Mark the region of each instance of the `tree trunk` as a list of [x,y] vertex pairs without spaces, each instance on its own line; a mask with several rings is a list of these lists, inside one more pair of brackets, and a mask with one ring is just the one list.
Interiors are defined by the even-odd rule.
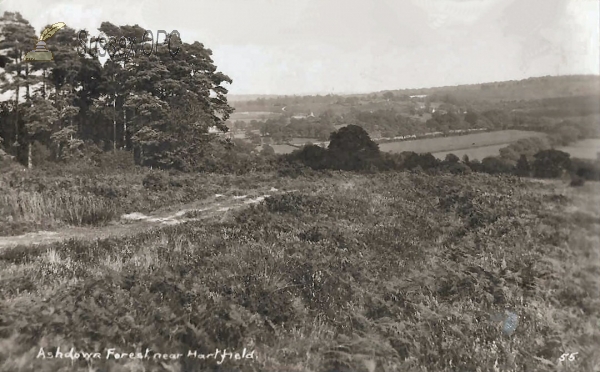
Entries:
[[16,90],[15,111],[15,146],[18,146],[19,134],[19,90],[20,90],[18,85],[17,84]]
[[46,83],[46,68],[44,68],[43,71],[43,88],[42,95],[45,100],[46,98],[46,88],[47,90]]
[[123,126],[124,130],[123,135],[123,143],[124,143],[123,147],[126,151],[127,149],[127,137],[126,139],[127,133],[126,114],[126,109],[127,108],[123,107],[124,121]]
[[29,74],[29,65],[27,62],[25,65],[25,74],[26,78],[25,82],[26,92],[26,99],[29,100],[30,98],[30,93]]
[[28,143],[28,169],[32,169],[33,166],[32,161],[32,144],[30,140]]
[[116,112],[116,97],[114,97],[113,102],[113,154],[116,150],[116,146],[117,146],[116,142],[117,138],[117,134],[116,129],[117,131]]

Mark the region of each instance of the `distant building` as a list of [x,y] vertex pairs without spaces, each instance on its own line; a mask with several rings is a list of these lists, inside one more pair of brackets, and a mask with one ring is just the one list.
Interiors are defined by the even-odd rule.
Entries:
[[213,126],[208,128],[208,134],[215,134],[219,136],[219,137],[232,139],[233,138],[234,138],[232,131],[224,132],[219,129],[215,126]]
[[312,112],[308,115],[294,115],[290,118],[297,119],[305,119],[311,117],[309,118],[314,118],[315,116],[313,112],[311,111]]
[[425,98],[428,96],[426,95],[414,95],[410,96],[411,99],[416,98],[420,99]]

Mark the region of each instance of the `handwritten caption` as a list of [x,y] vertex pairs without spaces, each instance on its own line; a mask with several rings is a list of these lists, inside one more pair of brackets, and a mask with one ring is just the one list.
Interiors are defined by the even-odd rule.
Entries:
[[216,360],[219,365],[226,360],[238,360],[255,359],[255,350],[249,351],[245,348],[240,352],[216,349],[214,353],[205,354],[195,350],[188,350],[187,354],[181,353],[165,353],[155,352],[148,348],[143,352],[121,352],[114,348],[107,349],[103,352],[95,352],[77,351],[74,347],[64,353],[58,346],[56,351],[45,351],[42,346],[35,357],[38,359],[64,359],[77,360],[112,359],[117,360],[126,359],[149,360],[161,361],[176,360],[184,358],[189,358],[201,360]]

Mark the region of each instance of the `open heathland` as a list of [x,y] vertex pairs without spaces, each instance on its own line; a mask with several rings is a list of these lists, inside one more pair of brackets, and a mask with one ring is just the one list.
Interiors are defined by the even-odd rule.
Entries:
[[[600,186],[592,181],[579,188],[569,188],[560,181],[535,181],[481,174],[434,176],[405,172],[368,175],[328,172],[294,179],[295,192],[266,198],[263,202],[197,222],[151,230],[128,237],[69,241],[33,247],[4,248],[0,252],[0,371],[198,371],[202,370],[275,371],[534,371],[563,370],[592,371],[600,362],[600,323],[598,235]],[[241,351],[256,351],[252,359],[203,359],[188,357],[190,351],[205,355],[222,349]],[[114,359],[108,351],[183,354],[180,358],[164,360],[137,358]],[[55,355],[58,346],[63,354],[73,348],[78,352],[99,352],[101,359],[40,358],[40,349]],[[576,353],[572,360],[559,360],[564,353]]]

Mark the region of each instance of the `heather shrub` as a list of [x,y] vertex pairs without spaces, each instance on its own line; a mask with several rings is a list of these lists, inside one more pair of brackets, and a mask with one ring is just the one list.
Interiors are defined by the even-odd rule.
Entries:
[[159,191],[166,190],[169,184],[169,178],[166,174],[161,171],[155,171],[147,174],[144,178],[142,182],[143,186],[148,189],[155,191]]
[[573,175],[571,179],[570,186],[575,187],[580,187],[584,185],[585,183],[585,178],[581,177],[577,175]]
[[[42,360],[29,357],[42,346],[52,352],[56,346],[95,350],[139,348],[187,353],[190,349],[208,353],[218,348],[254,348],[259,358],[248,362],[226,361],[224,367],[211,360],[200,361],[185,358],[159,365],[154,361],[94,360],[91,367],[102,370],[217,370],[229,368],[242,371],[297,370],[517,370],[555,369],[569,366],[575,370],[592,370],[600,355],[594,346],[600,339],[600,330],[591,326],[600,320],[596,290],[598,217],[592,206],[600,195],[592,182],[580,188],[557,187],[556,182],[532,182],[511,176],[428,174],[389,172],[367,176],[334,171],[326,178],[279,179],[277,187],[292,186],[299,191],[267,198],[261,203],[213,218],[149,231],[129,237],[89,241],[71,240],[51,245],[2,249],[0,260],[0,371],[82,371],[90,368],[84,361]],[[243,180],[232,176],[203,182],[221,187],[241,187]],[[581,353],[569,364],[558,360],[561,354],[575,349]],[[267,176],[249,175],[244,181],[271,186]]]

